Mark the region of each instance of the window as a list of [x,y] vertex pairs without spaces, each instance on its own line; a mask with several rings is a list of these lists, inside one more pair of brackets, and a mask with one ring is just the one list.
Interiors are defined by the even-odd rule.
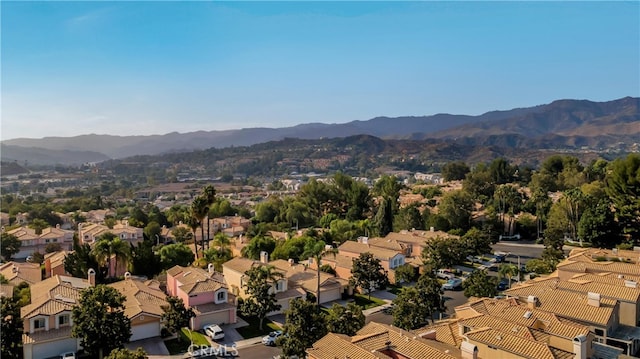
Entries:
[[61,326],[65,326],[70,324],[70,316],[68,315],[60,315],[58,318],[58,325]]
[[58,241],[57,238],[54,238],[53,241],[54,243]]
[[596,328],[595,331],[595,335],[602,336],[604,336],[604,331],[601,329]]
[[276,284],[276,292],[283,291],[284,287],[283,282],[281,281],[277,281]]
[[50,243],[50,239],[45,239],[45,243]]
[[225,301],[226,299],[226,293],[225,291],[221,291],[217,293],[217,299],[220,303],[220,301]]
[[45,329],[45,319],[43,318],[38,318],[33,321],[33,324],[34,330]]

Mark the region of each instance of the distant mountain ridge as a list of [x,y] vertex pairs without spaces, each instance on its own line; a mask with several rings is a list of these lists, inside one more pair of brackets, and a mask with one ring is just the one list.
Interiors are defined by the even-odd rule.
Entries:
[[[431,138],[471,145],[538,148],[588,146],[605,147],[614,143],[627,141],[640,142],[640,98],[625,97],[617,100],[602,102],[594,102],[586,100],[558,100],[549,104],[503,111],[492,111],[478,116],[441,114],[428,116],[378,117],[365,121],[354,121],[342,124],[311,123],[282,128],[251,128],[221,131],[201,131],[186,133],[173,132],[163,135],[140,136],[84,135],[69,137],[47,137],[40,139],[21,138],[2,141],[2,161],[14,160],[45,164],[70,163],[69,158],[73,157],[74,161],[95,162],[110,158],[124,158],[139,155],[153,155],[216,148],[246,146],[288,138],[311,139],[344,137],[364,134],[386,139],[405,139],[422,140]],[[47,157],[41,153],[34,158],[36,150],[28,148],[38,148],[49,152]],[[72,151],[58,154],[54,151]],[[73,154],[77,151],[84,154]]]

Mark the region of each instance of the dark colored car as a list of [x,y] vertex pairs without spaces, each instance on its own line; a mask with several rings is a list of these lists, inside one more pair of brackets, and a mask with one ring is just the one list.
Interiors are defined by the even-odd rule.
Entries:
[[504,279],[502,279],[499,283],[497,287],[498,291],[503,291],[509,288],[509,284],[508,280]]

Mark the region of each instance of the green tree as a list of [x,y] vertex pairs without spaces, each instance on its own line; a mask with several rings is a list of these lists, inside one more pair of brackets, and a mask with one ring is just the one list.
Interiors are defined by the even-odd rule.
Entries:
[[422,215],[419,209],[417,204],[413,204],[408,206],[401,208],[397,214],[394,219],[393,228],[397,231],[404,230],[419,229],[423,229],[425,228]]
[[260,253],[264,251],[265,252],[269,253],[270,257],[276,246],[276,241],[272,238],[274,237],[259,235],[253,237],[246,246],[242,248],[241,253],[243,257],[256,260],[260,259]]
[[497,295],[497,290],[498,280],[496,277],[488,276],[486,270],[474,270],[471,274],[463,283],[464,295],[467,297],[493,297]]
[[499,266],[498,271],[498,276],[501,278],[508,278],[509,288],[511,287],[511,281],[514,276],[519,276],[520,272],[519,268],[516,265],[504,263]]
[[[211,238],[210,225],[210,209],[216,202],[216,192],[215,188],[211,185],[206,185],[202,191],[202,195],[205,199],[207,204],[207,211],[206,215],[207,221],[206,220],[207,226],[207,236],[206,247],[208,248],[209,244],[208,240]],[[203,246],[203,252],[205,249]]]
[[[98,240],[93,249],[94,256],[102,266],[106,263],[108,270],[107,272],[109,276],[113,275],[117,275],[118,265],[118,260],[126,267],[131,258],[130,245],[119,238],[115,238],[111,240],[105,239]],[[110,258],[114,258],[114,265],[112,270],[110,263]]]
[[492,249],[492,241],[489,233],[474,227],[472,228],[460,238],[465,249],[464,253],[465,257],[471,255],[481,255],[487,253],[491,253]]
[[142,348],[139,347],[134,351],[124,348],[112,350],[106,358],[107,359],[147,359],[148,357],[146,353]]
[[392,205],[392,210],[396,209],[398,199],[400,195],[400,191],[405,187],[401,183],[396,176],[383,175],[376,181],[374,185],[372,190],[374,195],[384,198],[391,201]]
[[195,258],[193,251],[189,247],[184,244],[180,243],[161,246],[163,247],[159,249],[160,260],[163,269],[168,269],[176,265],[185,267],[190,266],[193,262]]
[[145,236],[146,234],[146,238],[155,242],[159,239],[161,235],[162,229],[159,223],[154,221],[150,221],[144,229],[143,232]]
[[611,204],[608,200],[603,199],[587,207],[583,213],[578,224],[578,237],[590,243],[595,247],[604,248],[613,248],[621,242],[621,238],[618,223],[615,219],[615,215],[611,208]]
[[135,246],[131,245],[130,249],[131,257],[131,273],[138,275],[143,275],[149,278],[151,278],[158,274],[162,270],[160,256],[153,251],[153,242],[149,241],[142,241]]
[[[195,317],[194,311],[190,308],[186,308],[182,299],[174,296],[168,296],[166,299],[168,304],[161,307],[163,311],[161,319],[165,327],[172,333],[177,333],[184,327],[189,327],[191,318]],[[181,336],[178,334],[178,340],[181,341]]]
[[20,307],[16,299],[10,296],[0,296],[0,311],[1,315],[0,340],[0,356],[3,358],[22,358],[22,344],[23,322],[20,311]]
[[14,255],[20,251],[21,243],[19,239],[15,235],[4,232],[1,234],[0,249],[0,253],[6,261],[10,261]]
[[109,353],[112,349],[121,348],[128,342],[131,335],[131,322],[124,312],[124,303],[126,298],[115,289],[104,285],[98,285],[82,290],[78,305],[72,309],[72,337],[80,339],[84,351],[95,357],[103,358],[103,353]]
[[57,252],[62,250],[62,245],[61,247],[60,243],[48,243],[45,247],[45,253],[50,253]]
[[345,306],[335,303],[328,309],[326,317],[327,327],[328,332],[340,334],[344,334],[348,336],[353,336],[365,325],[365,317],[362,311],[362,308],[353,302],[350,302]]
[[[209,211],[208,202],[207,198],[202,196],[197,196],[193,201],[191,205],[191,216],[195,218],[200,225],[201,235],[201,240],[200,247],[203,252],[205,249],[205,242],[208,242],[209,237],[205,237],[204,226],[204,221]],[[198,247],[197,238],[194,237],[195,241],[196,257],[198,257]]]
[[281,307],[277,302],[273,288],[275,283],[284,276],[280,272],[276,271],[275,267],[268,265],[263,265],[252,268],[245,273],[246,279],[243,286],[246,293],[249,297],[245,299],[239,309],[243,315],[250,316],[254,315],[259,318],[259,329],[262,330],[264,318],[271,312],[279,310]]
[[626,158],[615,160],[611,165],[611,171],[607,174],[605,191],[611,199],[615,212],[615,217],[623,231],[623,233],[631,237],[632,240],[637,242],[640,237],[640,154],[629,154]]
[[305,357],[305,349],[310,347],[327,333],[327,324],[323,313],[317,310],[315,304],[303,299],[296,298],[290,301],[289,308],[285,313],[286,317],[283,329],[285,334],[280,341],[284,355],[288,357],[296,355],[300,357]]
[[389,233],[393,231],[393,204],[392,199],[384,197],[380,201],[379,206],[374,219],[374,229],[377,236],[384,237]]
[[461,180],[465,179],[466,174],[470,172],[470,169],[467,164],[461,161],[457,161],[453,162],[449,162],[443,166],[442,171],[442,175],[444,180],[446,181]]
[[441,215],[449,221],[451,228],[456,229],[461,229],[465,231],[469,229],[471,224],[471,216],[474,203],[472,198],[467,192],[460,190],[456,190],[445,193],[443,196],[438,207],[439,209],[439,214]]
[[317,280],[316,291],[317,307],[320,311],[320,272],[321,262],[322,258],[326,255],[335,255],[338,251],[331,246],[327,246],[324,241],[317,241],[316,243],[308,242],[303,253],[303,257],[312,258],[317,265]]
[[465,246],[460,239],[453,237],[437,237],[428,241],[427,241],[421,253],[423,262],[425,265],[425,270],[429,272],[434,272],[439,269],[444,268],[448,268],[458,263],[463,262],[467,254]]
[[49,227],[49,223],[44,220],[39,218],[35,218],[30,222],[28,226],[33,229],[34,229],[36,234],[40,235],[44,229],[48,228]]
[[398,296],[394,299],[393,318],[393,325],[408,330],[415,329],[427,323],[430,318],[433,323],[435,313],[446,311],[442,297],[443,292],[440,284],[432,273],[424,273],[418,280],[416,286],[403,288]]
[[176,227],[170,232],[177,243],[182,243],[193,238],[192,232],[191,234],[188,229],[184,227]]
[[408,283],[414,281],[417,277],[417,273],[416,268],[408,264],[403,264],[395,269],[395,277],[396,283]]
[[358,258],[354,258],[351,272],[355,283],[357,286],[366,291],[369,298],[372,291],[376,289],[385,288],[389,283],[388,277],[386,272],[380,263],[380,259],[374,258],[374,255],[368,252],[366,253],[362,253]]
[[96,283],[102,283],[106,277],[105,272],[99,262],[93,254],[93,252],[89,244],[83,244],[74,246],[74,251],[66,255],[64,261],[64,267],[65,271],[75,277],[82,278],[86,278],[89,269],[94,269],[96,272]]
[[525,266],[525,270],[528,272],[532,272],[538,274],[547,274],[552,272],[553,271],[553,267],[548,263],[550,262],[540,259],[535,258],[528,261]]
[[[494,193],[494,201],[499,213],[499,219],[501,227],[501,233],[511,235],[513,232],[513,226],[516,214],[517,214],[522,210],[524,199],[522,195],[515,186],[508,184],[504,184],[497,187]],[[505,219],[507,219],[507,227],[505,231]]]

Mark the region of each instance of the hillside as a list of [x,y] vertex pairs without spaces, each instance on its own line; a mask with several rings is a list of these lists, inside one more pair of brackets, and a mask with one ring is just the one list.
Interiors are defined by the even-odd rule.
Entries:
[[478,116],[439,114],[430,116],[378,117],[365,121],[354,121],[342,124],[330,124],[312,123],[283,128],[251,128],[221,131],[203,131],[145,136],[118,136],[90,134],[72,137],[48,137],[40,139],[14,139],[3,141],[3,145],[16,147],[3,147],[2,160],[7,161],[15,160],[38,164],[93,162],[111,158],[125,158],[133,156],[181,153],[212,148],[247,146],[290,138],[307,139],[336,138],[358,135],[369,135],[384,139],[423,140],[430,138],[454,142],[467,146],[493,146],[503,148],[560,149],[587,147],[602,150],[617,146],[620,142],[631,144],[640,142],[640,114],[638,98],[625,98],[604,102],[595,102],[584,100],[558,100],[546,105],[502,111],[492,111]]

